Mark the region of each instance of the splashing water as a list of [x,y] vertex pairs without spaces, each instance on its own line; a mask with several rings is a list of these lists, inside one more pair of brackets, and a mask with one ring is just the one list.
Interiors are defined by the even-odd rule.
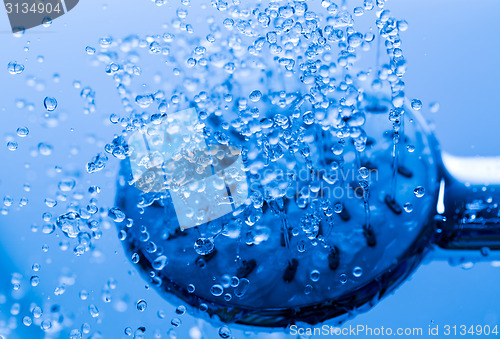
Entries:
[[[86,163],[85,171],[92,176],[102,175],[109,161],[122,161],[116,206],[102,206],[96,197],[101,188],[70,177],[58,181],[57,199],[47,198],[43,201],[51,211],[61,207],[60,201],[73,200],[65,212],[44,213],[44,233],[60,232],[71,241],[74,256],[81,256],[92,251],[109,219],[119,225],[118,237],[128,251],[128,258],[144,273],[150,285],[180,297],[186,304],[225,321],[259,325],[261,315],[252,313],[256,309],[292,309],[311,306],[325,307],[332,300],[354,294],[369,280],[394,267],[393,260],[383,253],[401,257],[422,231],[413,215],[425,213],[430,209],[433,183],[433,167],[425,150],[429,142],[418,126],[409,124],[411,113],[406,104],[403,79],[406,69],[399,33],[407,30],[407,22],[392,17],[382,1],[365,0],[363,6],[352,9],[332,1],[249,4],[212,0],[210,14],[199,28],[187,8],[179,8],[165,30],[148,36],[102,37],[94,47],[88,46],[81,52],[102,66],[111,86],[115,84],[122,107],[109,115],[108,123],[123,129]],[[210,146],[228,145],[239,148],[249,189],[245,203],[218,219],[181,232],[172,203],[172,192],[183,189],[179,178],[170,179],[168,189],[139,191],[134,187],[129,162],[134,159],[134,150],[128,142],[134,131],[156,138],[153,126],[173,125],[172,115],[187,108],[194,108],[198,116],[197,125]],[[96,112],[96,94],[93,88],[75,81],[87,115]],[[339,315],[336,309],[320,314],[297,313],[297,319],[315,323]],[[43,102],[47,120],[53,119],[61,109],[56,98],[47,96]],[[356,21],[369,16],[371,11],[374,17],[373,29],[358,31]],[[47,142],[39,142],[38,154],[48,157],[58,149]],[[270,316],[264,326],[286,326],[290,320]],[[379,57],[376,65],[371,65],[372,54],[384,45],[387,58]],[[21,74],[25,66],[11,61],[7,69],[12,74]],[[142,337],[146,329],[124,328],[127,336]],[[100,312],[95,303],[87,305],[90,318],[100,318]],[[136,302],[134,311],[147,312],[148,302],[143,299]],[[193,185],[185,190],[186,202],[196,189],[203,192],[206,187]],[[217,331],[221,338],[231,338],[231,330],[224,325]],[[162,65],[151,82],[146,79],[152,65]],[[58,324],[47,319],[39,324],[46,332]],[[28,127],[18,127],[17,136],[26,137],[30,133]],[[142,167],[149,169],[153,157],[138,160]],[[367,292],[356,301],[360,305],[374,296]],[[411,102],[412,110],[421,110],[422,102],[416,99]],[[41,284],[38,274],[29,279],[33,288]],[[191,210],[186,217],[203,219],[198,210]],[[214,197],[219,206],[231,204],[231,200]],[[18,150],[18,141],[7,142],[8,150]],[[81,192],[82,184],[92,197],[85,201]],[[190,161],[189,155],[179,153],[172,158]],[[180,318],[172,318],[171,326],[182,326]],[[209,162],[223,161],[214,151]],[[66,291],[62,283],[54,293],[58,296]],[[84,302],[90,294],[81,290],[80,297]],[[103,297],[104,302],[112,301],[108,290]],[[4,200],[5,208],[12,205],[11,199]],[[42,317],[34,308],[32,318]],[[61,248],[67,248],[70,243],[61,241]],[[186,312],[183,305],[177,316]],[[22,321],[31,325],[32,319]]]

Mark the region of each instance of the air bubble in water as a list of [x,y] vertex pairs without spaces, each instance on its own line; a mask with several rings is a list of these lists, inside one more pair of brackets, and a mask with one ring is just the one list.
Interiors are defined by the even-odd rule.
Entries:
[[44,106],[46,110],[50,112],[55,110],[57,107],[57,101],[55,98],[51,97],[46,97],[44,100]]
[[425,191],[424,187],[420,186],[419,186],[415,188],[414,191],[415,196],[419,198],[423,197],[425,193]]
[[8,63],[8,69],[9,73],[14,75],[19,74],[20,74],[24,71],[24,67],[25,68],[23,64],[20,64],[15,61],[13,61]]
[[413,210],[413,205],[410,203],[408,202],[404,204],[404,209],[407,213],[411,213]]
[[189,284],[187,287],[187,291],[190,293],[194,293],[195,289],[195,286],[193,284]]

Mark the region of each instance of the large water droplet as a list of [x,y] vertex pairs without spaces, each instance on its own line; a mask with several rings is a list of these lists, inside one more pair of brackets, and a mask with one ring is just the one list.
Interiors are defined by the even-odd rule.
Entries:
[[55,98],[51,97],[46,97],[44,100],[44,106],[46,110],[50,112],[55,110],[57,107],[57,101]]

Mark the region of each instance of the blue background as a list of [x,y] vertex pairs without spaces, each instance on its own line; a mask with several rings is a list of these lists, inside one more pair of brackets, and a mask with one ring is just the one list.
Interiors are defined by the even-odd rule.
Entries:
[[[117,161],[109,161],[105,171],[91,177],[85,173],[85,165],[121,128],[109,125],[108,115],[121,109],[112,80],[105,75],[102,66],[94,67],[85,52],[85,45],[96,46],[99,38],[105,35],[120,37],[133,33],[141,35],[162,32],[180,3],[173,2],[159,8],[149,0],[125,0],[104,2],[91,0],[81,2],[74,10],[53,22],[49,28],[38,27],[19,37],[12,36],[5,11],[0,11],[0,158],[0,200],[7,194],[15,199],[9,215],[0,216],[0,242],[2,249],[0,264],[0,294],[9,294],[11,271],[23,274],[23,284],[28,286],[32,263],[41,263],[40,286],[30,289],[34,300],[51,299],[61,305],[62,309],[73,318],[67,329],[79,328],[84,321],[91,325],[91,333],[98,331],[106,338],[126,337],[123,332],[125,327],[145,326],[150,339],[157,328],[165,338],[175,309],[151,289],[145,290],[143,281],[125,256],[113,225],[103,231],[103,238],[96,242],[97,251],[79,257],[67,252],[62,254],[58,245],[62,238],[29,230],[32,224],[43,225],[42,213],[48,210],[43,201],[47,196],[54,199],[58,181],[65,176],[78,177],[77,190],[83,191],[90,183],[102,186],[99,202],[112,206]],[[409,28],[403,35],[403,49],[409,65],[405,80],[407,97],[421,99],[424,104],[423,114],[433,126],[444,150],[455,155],[498,155],[500,113],[497,105],[500,73],[500,52],[497,25],[500,2],[493,0],[472,1],[460,0],[391,0],[386,6],[396,17],[408,20]],[[421,327],[425,330],[429,324],[440,325],[500,324],[500,261],[476,264],[471,270],[451,266],[443,258],[429,259],[408,281],[369,312],[358,316],[346,324],[376,327]],[[186,314],[179,317],[183,323],[176,331],[179,338],[197,337],[193,327],[199,328],[204,338],[217,338],[217,327]],[[44,113],[43,98],[48,95],[57,97],[59,120],[57,127],[44,128],[39,125]],[[73,85],[74,80],[80,80],[83,87],[89,85],[96,91],[97,113],[83,115],[83,100]],[[62,296],[52,294],[61,276],[74,276],[75,282]],[[32,156],[31,151],[42,140],[55,146],[51,156]],[[103,303],[101,293],[109,278],[117,280],[117,288],[111,291],[112,303]],[[21,75],[13,76],[7,72],[7,64],[15,59],[27,67]],[[27,125],[30,129],[30,137],[22,139],[16,136],[16,128]],[[91,319],[87,308],[91,302],[100,308],[100,317]],[[142,298],[148,301],[148,309],[141,313],[135,309],[135,302]],[[7,150],[6,143],[11,137],[19,142],[19,150],[12,152]],[[33,110],[15,107],[17,98],[34,104]],[[0,305],[0,322],[8,317],[10,305]],[[439,101],[440,109],[437,113],[430,113],[427,106],[434,101]],[[77,297],[82,288],[90,292],[89,300],[83,301]],[[195,17],[201,2],[192,1],[190,16]],[[28,206],[21,208],[15,207],[23,196],[29,199]],[[64,211],[64,202],[50,211],[55,216]],[[159,309],[166,310],[166,319],[159,319],[156,314]],[[233,336],[244,337],[243,331],[233,329]],[[25,192],[22,185],[30,181],[31,191]],[[282,338],[284,334],[265,334],[270,338]],[[60,74],[60,82],[54,82],[53,73]],[[41,250],[44,244],[50,245],[47,254]],[[54,165],[62,166],[62,173],[55,172]],[[214,12],[208,1],[203,3]],[[25,307],[20,315],[29,314]],[[43,337],[37,332],[31,336]]]

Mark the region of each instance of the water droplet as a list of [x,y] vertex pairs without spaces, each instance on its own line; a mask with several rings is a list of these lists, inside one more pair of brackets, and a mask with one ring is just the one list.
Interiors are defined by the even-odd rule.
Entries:
[[14,141],[9,141],[7,144],[7,146],[8,150],[12,151],[16,151],[18,148],[18,143]]
[[96,305],[92,304],[88,307],[90,315],[94,318],[98,317],[99,315],[99,311]]
[[181,305],[179,306],[178,306],[176,310],[176,314],[181,315],[185,314],[186,310],[186,306],[182,305]]
[[30,282],[33,287],[38,286],[38,283],[39,285],[40,280],[39,276],[35,276],[37,275],[30,277]]
[[161,255],[153,261],[152,265],[153,269],[158,270],[158,271],[163,269],[167,263],[168,261],[166,256],[165,255]]
[[20,64],[15,61],[13,61],[8,63],[8,69],[9,73],[13,75],[20,74],[24,71],[24,67],[25,68],[23,64]]
[[317,270],[312,270],[310,274],[310,278],[313,282],[317,282],[320,278],[320,272]]
[[58,104],[56,99],[52,97],[46,97],[44,100],[44,106],[46,110],[50,112],[54,111],[57,107],[57,103]]
[[113,221],[117,222],[121,222],[125,220],[126,216],[125,213],[118,208],[116,207],[112,207],[114,208],[109,209],[108,214],[109,217],[113,219]]
[[94,55],[96,51],[96,49],[90,46],[87,46],[85,49],[86,53],[89,55]]
[[422,102],[418,99],[413,99],[411,102],[411,106],[413,109],[418,111],[419,110],[422,108]]
[[408,202],[404,204],[404,209],[407,213],[411,213],[413,210],[413,205],[410,203]]
[[23,319],[23,324],[26,326],[31,326],[33,321],[32,320],[29,316],[24,316]]
[[413,145],[407,145],[407,148],[408,152],[413,153],[415,150],[415,146]]
[[414,191],[415,196],[419,198],[423,197],[425,193],[425,191],[424,187],[420,186],[419,186],[415,188]]
[[187,287],[187,291],[190,293],[194,293],[195,291],[195,285],[191,284],[190,283]]
[[212,252],[213,251],[215,247],[213,238],[198,238],[195,243],[194,248],[197,254],[202,255],[206,255]]
[[171,325],[174,325],[172,326],[177,327],[181,325],[182,323],[182,321],[178,318],[172,318],[171,321]]
[[232,333],[230,329],[226,326],[221,326],[223,327],[220,327],[218,332],[220,337],[224,339],[230,338]]
[[42,142],[38,144],[38,150],[41,155],[48,156],[52,154],[53,148],[51,145],[43,142]]
[[262,98],[262,94],[259,90],[256,90],[252,91],[249,97],[252,102],[257,102]]
[[352,273],[354,277],[358,278],[362,276],[363,272],[362,268],[358,266],[357,266],[353,268],[353,272]]
[[19,127],[17,130],[17,135],[20,137],[24,137],[28,136],[29,132],[29,131],[28,127]]
[[61,180],[58,184],[58,188],[63,192],[68,192],[73,190],[76,184],[76,183],[75,179],[71,178]]
[[42,320],[41,326],[42,330],[46,331],[50,330],[50,329],[52,326],[52,324],[50,320],[44,320],[43,322]]
[[145,311],[147,307],[147,302],[144,300],[142,299],[138,301],[136,305],[137,310],[139,310],[141,312]]
[[214,284],[211,288],[210,290],[212,295],[217,296],[221,296],[224,291],[223,287],[222,286],[218,284]]
[[139,262],[140,258],[140,257],[137,253],[133,253],[131,259],[134,264],[137,264]]
[[439,111],[440,105],[438,102],[432,102],[431,104],[430,102],[429,108],[432,113],[437,113]]

